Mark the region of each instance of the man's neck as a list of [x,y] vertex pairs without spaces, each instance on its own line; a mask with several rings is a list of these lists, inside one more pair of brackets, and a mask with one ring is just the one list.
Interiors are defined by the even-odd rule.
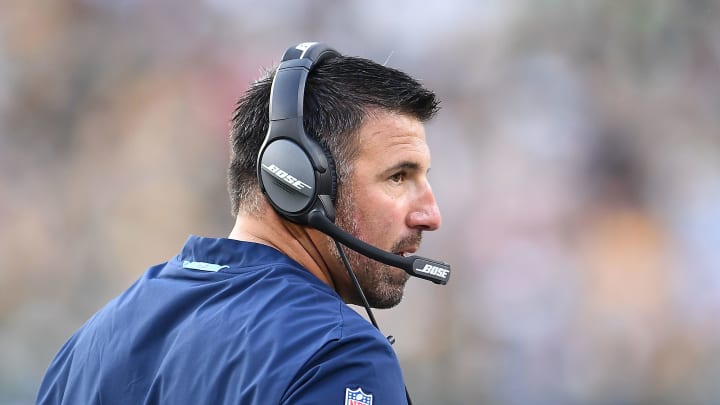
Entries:
[[[257,243],[273,247],[299,263],[314,275],[335,290],[335,284],[321,252],[321,243],[325,240],[318,232],[289,222],[283,219],[269,207],[265,207],[264,212],[257,216],[240,212],[238,213],[233,229],[228,237],[232,239]],[[312,232],[319,235],[311,235]]]

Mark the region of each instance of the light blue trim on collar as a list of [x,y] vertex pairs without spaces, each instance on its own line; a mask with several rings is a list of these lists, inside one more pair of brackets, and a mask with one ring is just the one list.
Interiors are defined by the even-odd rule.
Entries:
[[183,268],[186,269],[198,270],[212,272],[216,272],[225,268],[229,268],[229,266],[203,262],[191,262],[187,260],[183,262]]

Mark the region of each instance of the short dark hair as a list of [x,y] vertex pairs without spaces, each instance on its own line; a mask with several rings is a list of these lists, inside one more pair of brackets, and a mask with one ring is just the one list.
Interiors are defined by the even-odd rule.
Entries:
[[[346,179],[356,152],[355,139],[353,135],[357,133],[367,117],[378,110],[408,115],[424,122],[432,118],[439,108],[439,102],[434,94],[404,72],[361,58],[345,56],[336,56],[323,61],[310,72],[305,88],[304,109],[304,125],[308,133],[317,137],[317,141],[327,148],[333,156],[337,167],[339,185]],[[259,188],[256,173],[257,156],[268,129],[268,108],[272,81],[274,74],[274,69],[254,83],[238,101],[232,118],[230,138],[231,156],[228,172],[228,184],[233,216],[242,210],[250,213],[258,213]]]

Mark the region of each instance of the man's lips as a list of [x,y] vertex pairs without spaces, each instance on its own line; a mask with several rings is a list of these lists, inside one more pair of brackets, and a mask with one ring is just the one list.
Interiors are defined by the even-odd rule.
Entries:
[[413,254],[417,251],[417,248],[415,247],[410,247],[412,248],[399,249],[394,251],[395,254],[398,255],[405,257],[407,257]]

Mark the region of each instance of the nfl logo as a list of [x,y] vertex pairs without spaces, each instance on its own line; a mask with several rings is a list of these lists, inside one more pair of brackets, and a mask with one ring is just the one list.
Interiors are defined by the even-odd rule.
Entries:
[[357,388],[359,389],[353,390],[348,389],[350,388],[346,388],[345,405],[372,405],[373,395],[364,393],[360,387]]

